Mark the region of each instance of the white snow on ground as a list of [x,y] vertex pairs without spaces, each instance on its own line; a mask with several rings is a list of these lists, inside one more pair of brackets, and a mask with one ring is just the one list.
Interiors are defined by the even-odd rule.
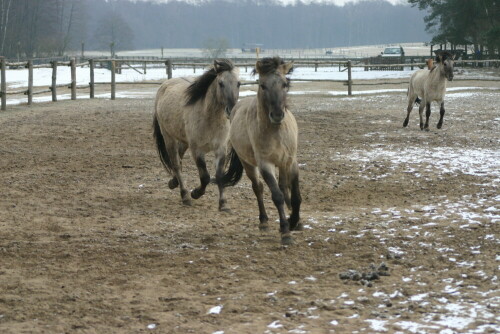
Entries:
[[[463,149],[459,151],[449,147],[423,148],[413,147],[397,152],[378,147],[376,147],[371,150],[355,150],[350,154],[341,158],[367,162],[376,160],[378,161],[382,160],[390,162],[390,168],[393,169],[403,166],[407,168],[409,172],[418,177],[423,173],[437,168],[443,173],[450,173],[454,174],[461,173],[471,175],[491,175],[496,178],[495,183],[500,182],[500,149]],[[333,156],[332,159],[335,160],[339,157]]]

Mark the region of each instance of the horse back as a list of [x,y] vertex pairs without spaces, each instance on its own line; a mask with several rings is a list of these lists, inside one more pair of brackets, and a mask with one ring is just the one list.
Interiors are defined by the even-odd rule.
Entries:
[[190,83],[185,78],[174,78],[166,81],[159,87],[156,97],[155,106],[155,110],[162,132],[182,142],[187,142],[184,123],[184,112],[187,107],[185,106],[186,102],[185,91]]

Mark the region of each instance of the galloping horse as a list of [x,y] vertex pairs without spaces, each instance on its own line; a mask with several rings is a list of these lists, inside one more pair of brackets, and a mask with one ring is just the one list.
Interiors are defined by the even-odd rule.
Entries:
[[230,60],[214,60],[213,66],[198,78],[176,78],[165,81],[159,89],[156,96],[154,118],[153,123],[155,140],[160,159],[167,171],[173,176],[168,185],[171,190],[179,186],[183,205],[192,205],[181,175],[182,159],[188,147],[198,169],[200,180],[200,186],[191,191],[191,197],[196,200],[203,195],[210,180],[210,176],[206,166],[205,153],[215,151],[216,173],[216,180],[219,190],[219,210],[227,210],[221,179],[224,169],[229,129],[229,115],[239,96],[239,71]]
[[[428,62],[427,64],[429,69],[424,69],[416,71],[411,77],[408,92],[408,99],[407,116],[403,124],[404,128],[408,125],[410,113],[415,103],[419,104],[420,128],[427,131],[429,130],[429,120],[431,112],[431,102],[435,101],[440,104],[440,118],[436,128],[441,129],[445,112],[444,105],[444,98],[446,91],[446,80],[453,81],[454,56],[447,52],[444,52],[437,55],[436,59],[436,63]],[[424,126],[423,115],[424,106],[426,109],[426,121]]]
[[[259,171],[272,193],[272,199],[279,212],[281,239],[282,244],[286,245],[292,243],[290,230],[300,230],[304,227],[299,222],[300,218],[299,214],[301,202],[301,197],[299,187],[299,173],[297,159],[298,128],[294,117],[287,107],[286,100],[289,82],[286,76],[293,70],[293,62],[286,63],[278,57],[257,60],[255,71],[259,74],[259,86],[257,96],[243,99],[236,104],[231,113],[230,141],[232,148],[230,154],[230,165],[223,178],[223,185],[234,185],[240,180],[244,168],[252,184],[252,188],[257,198],[259,210],[260,230],[268,230],[268,218],[263,201],[263,185],[259,178]],[[292,211],[288,221],[284,206],[285,202],[291,207]],[[275,177],[275,167],[279,168],[279,185]],[[291,200],[289,193],[291,189]]]

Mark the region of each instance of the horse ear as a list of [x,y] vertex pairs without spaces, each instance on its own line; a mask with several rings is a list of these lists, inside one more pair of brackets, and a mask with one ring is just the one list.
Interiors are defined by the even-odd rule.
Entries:
[[218,73],[219,73],[221,65],[219,61],[215,59],[214,62],[214,68],[217,74]]
[[293,70],[293,66],[294,62],[292,61],[281,65],[280,64],[280,69],[283,74],[285,75],[290,74]]

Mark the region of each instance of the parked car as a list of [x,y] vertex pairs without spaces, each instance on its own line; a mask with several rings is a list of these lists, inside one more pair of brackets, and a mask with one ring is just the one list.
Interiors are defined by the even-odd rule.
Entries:
[[400,57],[405,55],[404,52],[403,48],[400,46],[398,47],[389,47],[385,48],[383,52],[381,54],[382,57]]

